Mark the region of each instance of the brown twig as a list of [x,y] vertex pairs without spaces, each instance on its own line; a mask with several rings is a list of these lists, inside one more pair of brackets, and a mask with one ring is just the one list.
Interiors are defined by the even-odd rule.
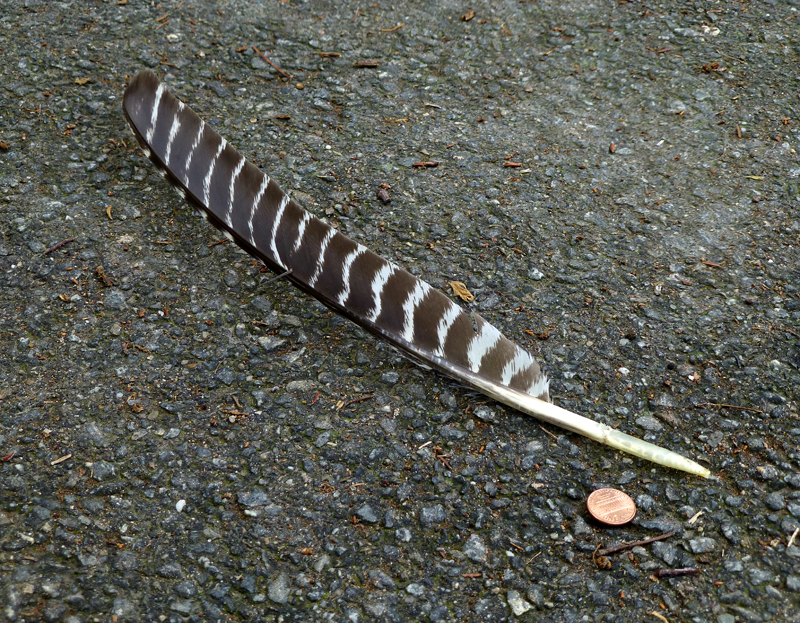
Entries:
[[355,403],[359,403],[365,401],[369,399],[375,398],[375,395],[369,395],[353,399],[343,404],[339,409],[340,410],[344,409],[350,405]]
[[396,31],[397,30],[405,25],[405,23],[402,23],[392,28],[385,29],[381,29],[381,32],[385,33],[390,32]]
[[260,55],[262,59],[270,65],[282,75],[288,78],[292,78],[292,76],[284,71],[269,59],[254,45],[251,47]]
[[666,48],[656,49],[649,47],[646,46],[646,49],[658,55],[665,53],[672,50],[672,48]]
[[443,465],[452,471],[453,468],[447,460],[448,455],[446,455],[438,454],[434,457],[441,461]]
[[656,572],[656,577],[661,578],[668,578],[681,576],[686,575],[699,574],[701,570],[694,568],[679,568],[677,569],[661,569]]
[[539,425],[539,427],[541,430],[555,439],[558,440],[558,439],[557,435],[554,434],[543,427],[544,426]]
[[707,406],[723,407],[736,409],[750,411],[758,413],[764,413],[764,411],[755,408],[751,408],[734,405],[722,403],[703,402],[705,403],[699,403],[694,406],[698,407]]
[[57,243],[43,252],[43,255],[46,255],[56,250],[62,246],[66,244],[75,240],[75,238],[73,237],[61,241]]
[[654,537],[638,541],[626,543],[599,550],[596,554],[603,556],[639,546],[650,544],[650,543],[667,539],[675,535],[675,531],[672,531],[667,533]]
[[704,258],[701,258],[701,262],[705,265],[715,268],[721,268],[723,267],[719,264],[715,263],[709,261]]
[[778,330],[786,332],[796,337],[800,338],[800,333],[789,328],[770,325],[770,329]]

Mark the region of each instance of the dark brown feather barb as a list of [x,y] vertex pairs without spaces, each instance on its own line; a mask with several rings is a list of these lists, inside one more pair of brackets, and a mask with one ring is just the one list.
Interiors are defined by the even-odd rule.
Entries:
[[[446,295],[314,217],[289,198],[272,179],[250,163],[188,107],[171,94],[152,72],[142,71],[130,82],[123,99],[124,114],[145,154],[182,196],[230,239],[288,281],[372,333],[389,341],[413,358],[488,395],[546,421],[642,456],[643,450],[631,450],[632,445],[645,443],[549,404],[548,380],[532,357],[477,314],[465,312]],[[652,460],[653,449],[645,449]]]

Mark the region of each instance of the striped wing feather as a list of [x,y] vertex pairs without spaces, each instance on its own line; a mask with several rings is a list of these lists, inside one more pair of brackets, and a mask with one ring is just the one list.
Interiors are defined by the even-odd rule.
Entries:
[[429,365],[477,388],[489,382],[545,401],[549,400],[547,380],[534,359],[477,314],[468,314],[441,292],[344,235],[299,207],[273,180],[248,161],[191,110],[168,91],[153,73],[144,71],[134,78],[124,94],[123,111],[141,147],[169,182],[214,225],[246,251],[326,305]]
[[301,208],[283,192],[275,182],[247,160],[162,85],[154,74],[144,71],[134,78],[124,93],[123,111],[142,149],[168,181],[216,227],[243,249],[326,305],[420,361],[475,388],[485,394],[536,417],[624,451],[666,466],[709,477],[709,470],[677,454],[550,404],[547,379],[534,359],[477,314],[468,314],[441,292],[345,236]]

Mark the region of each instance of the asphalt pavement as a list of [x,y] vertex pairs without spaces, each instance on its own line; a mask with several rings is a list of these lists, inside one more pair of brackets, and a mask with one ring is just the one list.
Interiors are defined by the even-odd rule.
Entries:
[[[647,2],[367,3],[192,0],[188,2],[1,0],[0,5],[0,545],[0,619],[14,622],[355,621],[735,622],[800,621],[800,157],[800,2]],[[469,305],[543,363],[555,403],[685,455],[712,470],[708,481],[654,465],[531,419],[412,363],[267,271],[192,213],[139,150],[121,113],[125,83],[144,68],[155,71],[168,87],[311,212],[455,298],[450,281],[462,282],[475,298]],[[638,514],[628,525],[607,528],[589,516],[585,498],[600,486],[621,489],[635,500]]]

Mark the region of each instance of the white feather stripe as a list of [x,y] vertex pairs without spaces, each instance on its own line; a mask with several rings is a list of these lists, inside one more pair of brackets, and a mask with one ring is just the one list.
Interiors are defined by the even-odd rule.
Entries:
[[[178,114],[175,114],[170,130],[165,153],[164,164],[169,167],[170,162],[172,145],[174,140],[177,135],[180,128],[180,118]],[[182,111],[184,106],[182,102],[178,102],[178,113]]]
[[513,377],[520,372],[530,367],[533,362],[532,358],[527,352],[520,348],[516,348],[515,356],[506,363],[501,373],[501,381],[504,385],[508,385]]
[[212,159],[207,174],[204,179],[203,183],[204,201],[204,205],[209,206],[210,184],[215,168],[218,159],[227,144],[225,139],[222,138],[216,153]]
[[439,346],[434,353],[435,356],[440,357],[444,357],[444,349],[450,329],[457,318],[462,311],[458,306],[451,302],[445,314],[441,317],[437,326],[437,334],[439,342]]
[[277,264],[285,269],[286,267],[279,255],[276,244],[277,234],[286,206],[289,202],[289,197],[284,193],[280,201],[273,224],[270,245],[270,249]]
[[228,207],[226,215],[226,221],[229,226],[232,226],[232,213],[233,209],[236,185],[236,181],[246,162],[246,160],[242,155],[231,177],[229,188],[229,194]]
[[408,296],[406,300],[403,304],[404,315],[403,338],[409,342],[413,342],[414,336],[414,320],[416,309],[431,289],[427,283],[421,280],[417,280],[414,290]]
[[248,221],[249,237],[250,243],[255,247],[256,245],[254,237],[254,218],[260,202],[269,184],[270,180],[269,176],[263,175],[262,181],[260,187],[252,203]]
[[477,373],[480,369],[482,361],[486,354],[499,342],[502,337],[501,333],[495,327],[481,319],[479,331],[470,342],[467,354],[469,365],[471,371]]
[[[353,262],[361,255],[367,251],[367,248],[362,245],[357,243],[356,249],[347,255],[342,266],[342,283],[344,284],[344,288],[337,299],[340,305],[344,306],[350,295],[351,288],[350,277],[350,273]],[[303,228],[305,225],[303,222]]]
[[205,122],[201,119],[195,139],[192,144],[187,157],[184,175],[184,186],[189,187],[189,175],[192,162],[193,156],[202,139],[205,128]]
[[293,247],[293,251],[296,252],[298,251],[301,245],[306,228],[308,224],[311,219],[311,214],[304,210],[298,227],[298,234]]
[[374,304],[374,306],[368,317],[369,321],[374,322],[380,315],[382,308],[382,298],[383,290],[388,280],[398,268],[396,266],[387,261],[376,274],[372,282],[371,287]]
[[309,281],[309,285],[313,287],[322,272],[324,265],[324,259],[325,253],[330,242],[336,232],[333,228],[329,228],[324,237],[320,245],[319,254],[317,258],[315,271]]
[[674,452],[626,434],[542,400],[493,382],[481,376],[474,375],[466,379],[469,383],[487,395],[505,404],[539,419],[584,436],[619,450],[661,465],[707,478],[711,476],[711,472],[701,465]]
[[160,103],[160,101],[165,90],[163,83],[159,83],[155,94],[153,106],[151,113],[150,126],[146,134],[146,139],[148,144],[152,144],[152,142],[157,123]]
[[549,396],[549,380],[544,373],[540,373],[533,381],[527,391],[528,394],[534,397]]

